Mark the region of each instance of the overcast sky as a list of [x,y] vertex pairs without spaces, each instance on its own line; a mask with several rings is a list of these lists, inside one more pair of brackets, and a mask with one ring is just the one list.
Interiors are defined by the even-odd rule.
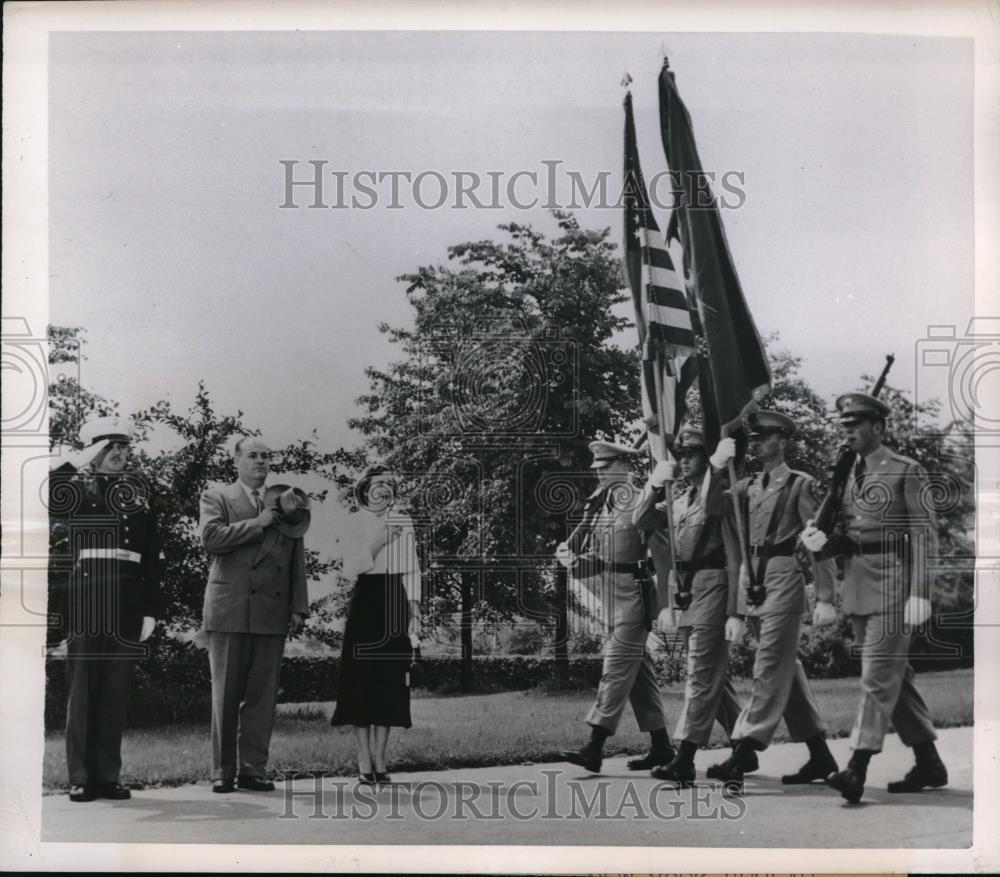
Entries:
[[[897,354],[893,383],[914,389],[914,346],[932,324],[967,324],[973,308],[972,45],[964,40],[849,35],[350,32],[54,33],[49,44],[51,321],[88,329],[84,383],[133,410],[165,397],[185,406],[204,377],[220,412],[240,409],[278,445],[316,428],[330,448],[354,441],[345,424],[366,384],[363,367],[384,364],[394,351],[375,326],[410,321],[399,274],[444,259],[449,244],[494,235],[497,223],[515,220],[552,228],[545,209],[491,209],[421,209],[404,182],[397,209],[388,209],[388,182],[374,209],[279,209],[285,198],[283,161],[297,161],[296,176],[306,178],[309,160],[325,160],[325,172],[408,171],[503,173],[503,184],[519,169],[545,174],[544,161],[559,161],[560,197],[567,197],[566,173],[573,170],[589,181],[607,171],[613,195],[621,182],[623,73],[632,75],[643,169],[648,179],[664,167],[656,104],[656,79],[665,49],[690,112],[705,169],[742,174],[745,203],[722,217],[747,298],[762,334],[779,331],[783,345],[805,357],[804,375],[825,398],[856,386],[860,372],[876,373],[888,352]],[[582,224],[621,233],[621,210],[594,207],[577,211]],[[523,201],[546,192],[522,180],[514,194]],[[437,186],[425,180],[424,203],[436,201]],[[295,190],[298,204],[312,203],[308,193]]]

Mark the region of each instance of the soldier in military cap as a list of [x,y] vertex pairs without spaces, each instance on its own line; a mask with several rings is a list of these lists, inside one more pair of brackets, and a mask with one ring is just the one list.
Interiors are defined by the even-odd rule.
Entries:
[[[688,663],[684,706],[675,733],[680,746],[674,759],[661,761],[652,771],[652,776],[684,786],[692,784],[695,776],[694,757],[698,747],[707,745],[715,720],[730,734],[741,708],[728,674],[728,648],[724,634],[726,617],[736,611],[735,592],[730,594],[722,529],[732,526],[731,513],[724,499],[722,471],[735,454],[735,441],[723,438],[709,459],[702,431],[688,428],[679,435],[675,448],[687,490],[676,498],[672,508],[676,557],[668,576],[668,592],[674,595],[675,608],[661,611],[659,621],[662,630],[675,625],[674,614],[680,609],[677,625],[686,636]],[[668,527],[664,504],[666,482],[672,478],[669,463],[660,463],[653,471],[635,512],[635,524],[647,532]]]
[[936,521],[925,501],[928,480],[925,470],[915,461],[883,446],[889,408],[881,401],[864,393],[849,393],[837,398],[840,423],[850,448],[857,456],[851,480],[844,492],[836,532],[831,537],[811,525],[801,536],[808,549],[844,555],[843,610],[851,619],[862,662],[862,695],[852,734],[853,754],[846,769],[830,776],[826,782],[854,804],[862,798],[868,763],[873,755],[881,751],[885,734],[891,722],[903,743],[914,749],[916,763],[903,780],[889,783],[889,793],[911,792],[947,785],[947,771],[935,748],[936,733],[926,704],[916,686],[908,658],[913,628],[925,623],[931,614],[930,585],[925,559],[937,554]]
[[89,421],[80,432],[86,448],[58,460],[49,482],[50,560],[49,564],[50,614],[55,625],[49,636],[50,646],[66,640],[67,690],[66,746],[71,802],[88,802],[98,798],[121,800],[131,798],[130,790],[120,782],[121,750],[130,687],[136,660],[146,651],[140,644],[151,636],[158,616],[160,544],[156,519],[146,485],[128,471],[130,431],[111,417]]
[[[738,590],[737,611],[726,621],[726,639],[734,643],[743,638],[744,616],[757,642],[751,693],[733,728],[734,752],[727,761],[709,768],[707,775],[731,785],[742,785],[745,768],[755,762],[755,752],[765,750],[783,716],[792,740],[808,744],[809,759],[797,773],[781,777],[784,784],[808,783],[824,779],[839,768],[825,741],[826,728],[797,655],[802,615],[807,606],[804,573],[793,555],[800,531],[816,515],[817,503],[814,481],[808,474],[789,468],[785,461],[786,449],[796,433],[795,421],[781,412],[760,410],[751,420],[749,436],[752,455],[764,466],[760,473],[737,483],[734,490],[747,538],[750,569],[743,564],[738,539],[729,538],[727,548],[731,560],[730,567],[741,572],[729,582],[731,590]],[[813,623],[821,626],[835,621],[833,560],[812,563],[817,597]]]
[[598,490],[590,497],[584,519],[568,540],[559,546],[556,558],[579,578],[587,578],[600,589],[607,628],[602,676],[594,703],[586,719],[591,729],[590,741],[578,749],[562,752],[563,759],[597,773],[601,768],[604,740],[615,732],[626,704],[630,702],[640,729],[651,734],[651,754],[629,763],[632,769],[643,769],[673,757],[655,669],[646,644],[656,610],[643,537],[632,521],[637,491],[630,481],[630,464],[639,453],[630,447],[606,441],[594,441],[589,445],[599,482]]

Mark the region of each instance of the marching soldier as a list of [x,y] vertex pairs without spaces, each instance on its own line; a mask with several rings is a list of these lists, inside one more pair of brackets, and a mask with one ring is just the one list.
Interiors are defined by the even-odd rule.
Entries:
[[931,612],[928,577],[924,559],[937,553],[936,525],[933,512],[923,500],[928,482],[926,472],[917,462],[883,447],[888,406],[863,392],[841,395],[836,402],[847,443],[857,456],[852,478],[843,494],[839,524],[829,546],[827,535],[812,525],[801,536],[807,549],[844,555],[843,610],[849,615],[861,653],[862,694],[851,738],[854,751],[846,769],[827,777],[827,783],[853,804],[862,798],[868,763],[881,749],[890,721],[904,744],[914,749],[916,764],[902,780],[888,784],[889,793],[912,792],[948,784],[947,771],[935,748],[936,733],[926,704],[916,686],[908,657],[913,628],[926,622]]
[[49,645],[67,639],[67,703],[66,746],[71,802],[88,802],[98,798],[121,800],[130,798],[130,790],[120,782],[122,739],[135,660],[146,652],[141,644],[153,633],[158,612],[160,544],[156,520],[145,485],[127,471],[130,435],[111,418],[100,418],[85,425],[80,435],[89,445],[53,472],[50,478],[50,614],[59,628],[51,632]]
[[[739,581],[730,581],[730,589],[738,589],[738,615],[731,615],[726,624],[726,639],[735,642],[743,637],[743,614],[757,641],[751,694],[732,730],[734,753],[727,761],[709,768],[707,775],[739,788],[746,768],[755,762],[755,752],[766,749],[782,716],[794,741],[807,743],[810,758],[797,773],[781,777],[784,784],[810,783],[825,778],[839,769],[825,741],[827,727],[820,714],[797,655],[802,615],[807,606],[804,575],[793,553],[801,530],[815,516],[817,506],[813,480],[808,474],[789,468],[785,461],[786,448],[797,430],[791,418],[776,411],[760,411],[750,423],[751,452],[763,464],[763,472],[735,484],[734,492],[741,511],[740,525],[745,527],[751,570],[735,561],[731,567],[740,569]],[[819,626],[835,622],[833,561],[813,562],[817,601],[813,622]],[[729,544],[730,555],[738,558],[739,544]]]
[[642,535],[632,521],[636,490],[630,482],[630,460],[639,454],[632,448],[605,441],[594,441],[589,445],[600,486],[590,500],[585,518],[569,540],[558,547],[557,559],[579,578],[592,578],[601,591],[604,618],[607,625],[602,676],[594,703],[585,721],[591,726],[591,739],[579,749],[562,752],[563,759],[594,772],[600,771],[604,741],[615,732],[627,702],[631,703],[640,730],[651,734],[651,750],[645,757],[628,762],[631,769],[645,769],[673,758],[674,752],[668,735],[655,668],[646,646],[656,609],[651,579],[646,562],[646,549]]
[[[733,439],[723,439],[709,461],[702,431],[686,428],[679,437],[677,447],[682,475],[689,487],[673,504],[674,544],[678,556],[669,575],[670,589],[674,594],[675,608],[681,610],[678,625],[686,636],[688,663],[684,706],[674,735],[681,741],[674,759],[662,761],[652,771],[652,776],[687,787],[695,778],[694,756],[698,747],[707,745],[716,718],[729,735],[741,710],[728,674],[728,646],[724,635],[727,615],[735,613],[735,592],[729,592],[722,528],[730,525],[725,503],[721,471],[736,452]],[[664,501],[664,485],[669,476],[667,464],[660,463],[654,471],[635,513],[635,522],[643,531],[667,527],[666,515],[656,506]],[[673,625],[671,609],[660,612],[660,629]],[[756,763],[746,769],[756,769]]]

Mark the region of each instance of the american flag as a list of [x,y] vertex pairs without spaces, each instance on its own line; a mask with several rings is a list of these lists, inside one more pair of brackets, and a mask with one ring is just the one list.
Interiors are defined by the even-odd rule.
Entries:
[[624,168],[625,236],[624,243],[626,270],[632,294],[643,361],[641,385],[643,412],[649,434],[650,447],[656,460],[664,459],[667,446],[678,432],[686,410],[685,399],[687,391],[697,377],[697,364],[695,336],[684,282],[677,270],[665,243],[660,243],[660,230],[653,214],[641,170],[636,140],[631,92],[625,97],[625,159]]

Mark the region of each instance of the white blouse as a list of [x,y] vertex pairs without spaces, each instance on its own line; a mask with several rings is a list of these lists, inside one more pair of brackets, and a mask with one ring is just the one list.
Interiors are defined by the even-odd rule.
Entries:
[[[361,574],[402,574],[404,587],[409,601],[419,601],[421,597],[421,577],[415,529],[411,518],[403,513],[390,509],[384,514],[376,514],[363,510],[356,515],[357,531],[353,536],[356,548],[345,556],[342,571],[344,577],[354,581]],[[388,527],[387,540],[374,558],[369,551],[369,545]]]

